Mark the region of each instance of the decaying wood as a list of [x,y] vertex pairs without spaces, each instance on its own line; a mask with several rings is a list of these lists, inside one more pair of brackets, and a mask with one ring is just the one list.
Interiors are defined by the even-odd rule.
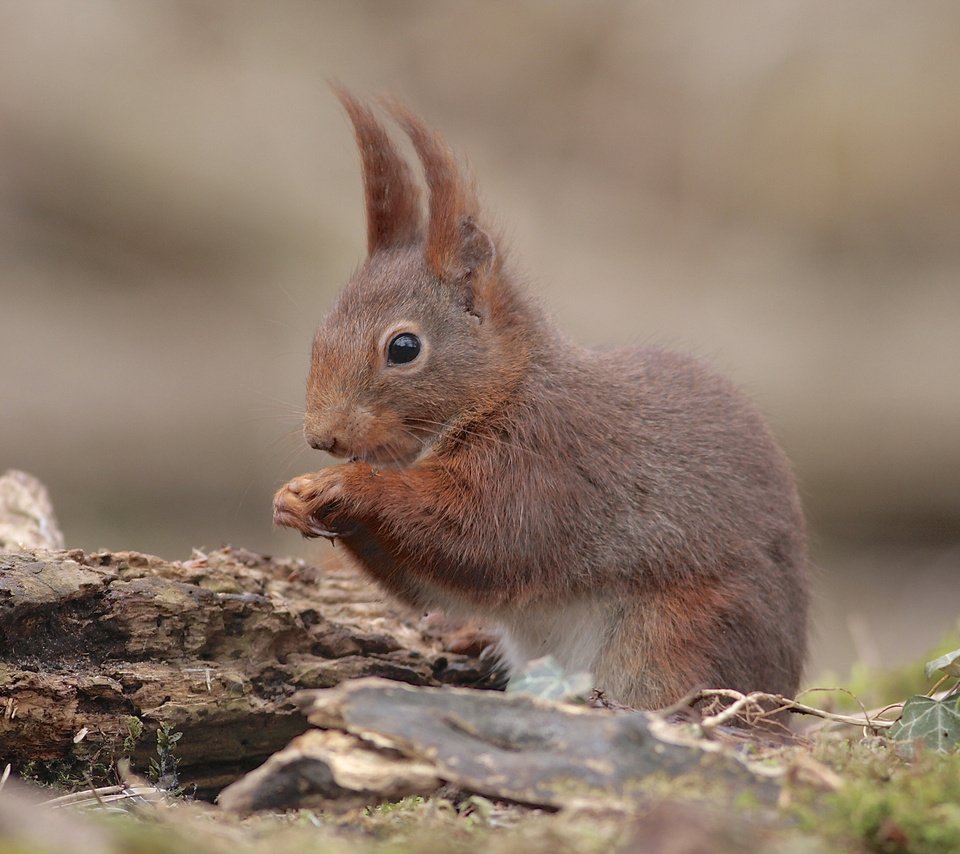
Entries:
[[526,696],[462,690],[418,688],[378,679],[361,679],[327,690],[304,691],[293,698],[312,724],[325,730],[299,736],[287,749],[227,789],[219,796],[222,807],[237,811],[312,805],[324,801],[367,799],[368,803],[431,790],[434,778],[489,797],[537,806],[622,808],[678,788],[734,798],[748,788],[758,800],[772,805],[778,794],[776,771],[752,766],[733,751],[717,743],[690,738],[655,714],[639,712],[616,713],[550,702]]
[[397,800],[410,795],[426,795],[438,789],[444,782],[435,763],[385,746],[341,730],[319,730],[313,729],[295,738],[287,747],[271,756],[266,763],[221,792],[218,802],[227,810],[244,813],[256,810],[327,807],[331,805],[344,809]]
[[46,488],[40,481],[28,473],[17,470],[7,470],[0,478],[0,552],[34,548],[59,549],[64,548],[64,538],[57,522],[52,503]]
[[0,555],[0,759],[17,769],[33,761],[74,760],[107,762],[123,755],[132,717],[146,728],[131,756],[142,771],[156,748],[155,729],[163,723],[184,734],[177,745],[182,783],[210,793],[259,763],[307,727],[287,700],[296,690],[331,686],[355,677],[374,675],[425,686],[483,683],[488,667],[474,658],[442,652],[410,615],[389,605],[378,590],[352,570],[341,567],[319,570],[298,561],[272,559],[227,547],[180,563],[131,552],[34,551]]

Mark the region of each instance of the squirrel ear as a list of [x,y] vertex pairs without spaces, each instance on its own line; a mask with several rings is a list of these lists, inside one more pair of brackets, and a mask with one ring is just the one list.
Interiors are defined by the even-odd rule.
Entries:
[[496,255],[494,243],[490,236],[477,225],[479,206],[473,182],[464,177],[453,154],[441,138],[401,104],[385,100],[384,105],[409,136],[422,163],[429,192],[429,219],[426,244],[426,258],[433,271],[442,278],[460,280],[470,276],[492,262]]
[[461,216],[459,241],[452,256],[448,257],[445,264],[445,274],[451,278],[462,279],[489,265],[496,256],[496,249],[493,241],[489,235],[479,227],[472,216]]
[[342,86],[333,81],[331,87],[345,109],[354,127],[362,162],[368,230],[368,254],[373,255],[377,250],[415,242],[421,237],[420,192],[409,167],[372,111],[358,101]]

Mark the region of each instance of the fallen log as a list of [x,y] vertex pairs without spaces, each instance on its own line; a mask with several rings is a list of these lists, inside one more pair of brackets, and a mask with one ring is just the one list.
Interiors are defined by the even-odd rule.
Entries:
[[697,798],[730,805],[747,791],[755,802],[773,806],[778,797],[784,768],[750,763],[735,747],[691,736],[682,726],[672,725],[653,712],[616,713],[515,694],[415,687],[377,679],[362,679],[327,690],[304,691],[293,698],[315,729],[295,738],[288,747],[221,793],[218,803],[234,812],[301,807],[354,806],[431,792],[443,783],[491,798],[551,809],[576,808],[631,811],[641,804],[673,793],[696,794]]
[[298,690],[327,687],[361,676],[379,676],[421,686],[491,684],[490,667],[476,658],[445,652],[425,632],[422,622],[387,602],[379,591],[351,568],[336,566],[320,570],[301,561],[270,558],[226,547],[179,563],[133,552],[21,551],[0,555],[0,762],[47,780],[80,783],[109,769],[118,758],[128,755],[143,774],[157,754],[157,729],[183,733],[175,748],[180,784],[209,796],[304,731],[307,725],[288,700]]

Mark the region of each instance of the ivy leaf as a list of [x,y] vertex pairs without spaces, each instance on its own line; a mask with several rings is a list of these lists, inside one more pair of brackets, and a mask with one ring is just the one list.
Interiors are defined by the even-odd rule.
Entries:
[[960,678],[960,649],[956,649],[936,659],[929,662],[925,665],[925,671],[927,679],[931,679],[937,671],[941,671],[945,674],[954,677]]
[[926,696],[917,695],[908,699],[904,705],[900,720],[890,728],[889,735],[895,742],[906,743],[921,741],[930,748],[942,753],[948,752],[956,748],[960,742],[960,703],[955,696],[942,700],[935,700]]
[[587,673],[567,674],[551,655],[542,658],[531,661],[520,674],[511,679],[506,689],[507,693],[527,694],[543,699],[563,701],[584,698],[593,690],[593,680],[591,675]]

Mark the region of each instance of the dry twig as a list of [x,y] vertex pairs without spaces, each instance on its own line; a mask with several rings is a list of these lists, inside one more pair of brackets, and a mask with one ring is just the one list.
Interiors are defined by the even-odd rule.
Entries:
[[751,722],[764,719],[784,711],[793,711],[801,714],[812,715],[833,722],[856,726],[861,726],[876,730],[889,728],[895,722],[873,717],[867,711],[862,715],[847,715],[830,712],[779,695],[762,692],[753,692],[746,694],[730,689],[703,689],[693,694],[689,699],[690,704],[702,701],[723,699],[732,701],[719,712],[702,717],[700,727],[707,733],[741,715]]

